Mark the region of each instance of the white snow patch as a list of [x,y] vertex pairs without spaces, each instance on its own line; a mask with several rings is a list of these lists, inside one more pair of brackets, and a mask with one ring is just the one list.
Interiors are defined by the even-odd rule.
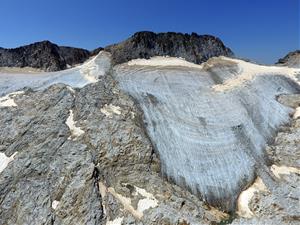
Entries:
[[293,167],[282,166],[278,166],[274,164],[274,165],[271,166],[271,170],[276,177],[280,179],[281,178],[280,174],[289,175],[291,173],[293,173],[300,174],[300,169]]
[[227,80],[222,84],[218,84],[213,86],[213,89],[217,91],[224,91],[229,90],[235,87],[239,86],[245,82],[253,80],[255,76],[260,75],[283,75],[293,80],[297,83],[299,84],[299,82],[296,76],[300,71],[300,69],[294,68],[285,67],[271,66],[258,65],[253,63],[243,61],[243,60],[229,58],[222,56],[219,57],[223,60],[224,60],[232,62],[237,63],[240,70],[239,75],[233,78]]
[[267,189],[265,185],[260,177],[258,177],[255,181],[252,186],[251,186],[246,190],[241,193],[238,199],[238,210],[237,212],[239,216],[246,218],[250,218],[254,216],[253,212],[250,210],[249,205],[250,202],[255,193],[259,192],[260,191],[267,191]]
[[59,203],[59,201],[54,200],[52,203],[52,208],[55,210],[57,207]]
[[112,118],[113,114],[115,114],[120,115],[121,113],[121,108],[119,106],[115,106],[111,104],[107,105],[106,103],[103,108],[100,109],[101,112],[107,116],[107,117]]
[[107,221],[106,225],[121,225],[123,220],[123,217],[119,217],[115,218],[115,219],[111,221]]
[[4,154],[6,153],[0,153],[0,173],[7,167],[10,162],[14,160],[14,158],[17,153],[16,151],[12,156],[8,157]]
[[2,97],[0,97],[0,107],[16,107],[17,105],[14,100],[13,98],[16,96],[24,93],[24,91],[16,91],[18,92],[13,92],[6,95]]
[[77,137],[78,137],[85,133],[84,132],[80,127],[76,127],[76,123],[73,118],[73,112],[74,111],[70,110],[70,114],[66,121],[66,124],[69,128],[71,132],[71,137],[69,137],[70,140],[73,136],[75,141]]
[[137,211],[141,212],[142,213],[146,210],[150,208],[154,208],[158,206],[158,202],[154,195],[146,191],[146,190],[135,186],[135,191],[144,197],[146,198],[139,200],[137,207]]
[[189,62],[182,58],[171,57],[167,56],[154,56],[156,57],[152,57],[149,59],[136,59],[132,60],[127,63],[130,66],[180,66],[194,68],[200,69],[204,68],[200,65],[199,65]]
[[293,119],[297,119],[300,118],[300,107],[297,107],[293,116]]

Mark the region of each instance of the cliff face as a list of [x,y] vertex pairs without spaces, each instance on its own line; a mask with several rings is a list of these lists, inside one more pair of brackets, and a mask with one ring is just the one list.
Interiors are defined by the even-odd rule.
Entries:
[[278,60],[279,61],[275,64],[279,65],[293,67],[300,68],[300,50],[297,50],[289,53],[284,57]]
[[122,63],[137,58],[149,58],[153,56],[167,56],[180,57],[184,58],[188,61],[199,64],[214,56],[233,56],[233,52],[223,44],[220,39],[209,35],[199,35],[195,33],[189,34],[176,33],[172,32],[163,33],[143,32],[138,32],[125,41],[118,44],[106,47],[105,50],[111,52],[113,63],[116,64]]
[[76,64],[81,63],[87,59],[90,55],[89,51],[83,49],[67,47],[61,47],[48,41],[39,42],[13,49],[8,49],[0,48],[0,67],[27,67],[38,68],[47,71],[56,71],[66,69],[69,65],[71,66]]

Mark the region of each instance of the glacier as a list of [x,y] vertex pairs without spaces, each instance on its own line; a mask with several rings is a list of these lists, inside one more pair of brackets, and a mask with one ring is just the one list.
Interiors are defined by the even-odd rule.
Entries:
[[283,94],[299,93],[299,86],[294,75],[300,71],[295,69],[263,66],[224,57],[213,58],[200,66],[181,63],[177,65],[173,63],[175,59],[164,57],[156,57],[149,60],[136,60],[116,66],[113,73],[115,79],[119,81],[120,88],[130,94],[139,104],[144,114],[146,129],[154,147],[161,160],[163,176],[181,186],[185,187],[211,205],[217,206],[227,211],[234,211],[236,207],[236,200],[243,189],[251,184],[258,174],[267,180],[273,180],[268,165],[268,160],[264,150],[266,143],[271,141],[276,132],[281,125],[289,121],[289,114],[294,110],[281,104],[276,100],[276,96]]

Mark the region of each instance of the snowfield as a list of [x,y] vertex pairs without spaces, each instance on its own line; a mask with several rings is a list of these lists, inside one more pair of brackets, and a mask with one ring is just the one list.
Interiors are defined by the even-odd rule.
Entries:
[[19,90],[25,87],[29,87],[37,90],[46,88],[54,84],[63,83],[70,86],[79,88],[84,86],[87,84],[97,82],[99,76],[104,75],[110,68],[110,54],[102,51],[96,56],[92,58],[83,64],[76,67],[61,71],[57,72],[37,72],[31,73],[26,70],[26,72],[21,72],[25,70],[20,68],[19,73],[17,69],[14,69],[12,73],[9,69],[0,71],[0,96]]

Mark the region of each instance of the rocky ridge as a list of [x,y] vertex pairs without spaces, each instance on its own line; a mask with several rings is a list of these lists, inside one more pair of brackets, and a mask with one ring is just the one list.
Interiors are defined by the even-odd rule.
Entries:
[[148,59],[153,56],[165,56],[180,57],[190,62],[198,64],[206,61],[210,58],[216,56],[233,56],[233,52],[223,44],[219,38],[209,35],[199,35],[195,33],[190,34],[176,33],[175,32],[159,33],[145,31],[143,32],[138,32],[128,39],[120,43],[106,47],[105,50],[111,53],[113,64],[118,64],[139,58],[144,58]]
[[45,71],[56,71],[63,70],[69,67],[77,64],[82,63],[90,57],[90,52],[84,49],[60,46],[54,44],[49,41],[41,41],[43,42],[38,42],[28,45],[12,49],[8,49],[0,48],[0,67],[28,67],[37,68],[41,69]]
[[[161,56],[171,56],[184,58],[188,61],[199,64],[214,56],[233,56],[233,52],[223,44],[219,38],[210,35],[186,34],[170,32],[164,33],[157,33],[145,31],[135,33],[132,37],[120,43],[105,47],[105,50],[112,54],[112,60],[113,64],[123,63],[138,58],[147,58],[158,55]],[[103,48],[100,47],[91,51],[78,48],[59,46],[48,41],[43,41],[17,48],[9,49],[0,48],[0,67],[27,67],[38,68],[47,71],[59,71],[83,62],[90,57],[98,54]]]

